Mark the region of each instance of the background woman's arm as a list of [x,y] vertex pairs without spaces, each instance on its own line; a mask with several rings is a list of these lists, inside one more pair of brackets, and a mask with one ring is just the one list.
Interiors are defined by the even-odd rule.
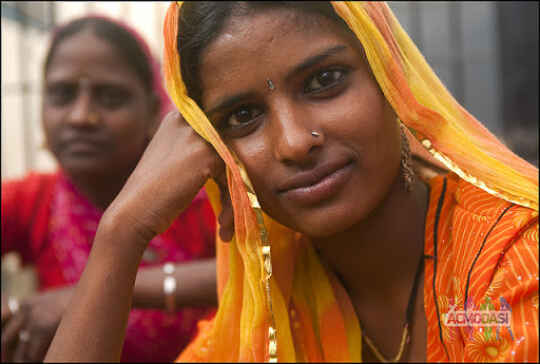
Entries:
[[164,119],[137,166],[116,198],[105,212],[100,222],[87,264],[46,356],[45,361],[118,361],[120,357],[139,264],[148,242],[155,236],[165,231],[176,217],[187,207],[208,178],[223,174],[224,165],[210,145],[203,140],[187,125],[178,112],[172,112]]
[[44,361],[64,362],[69,361],[119,361],[125,334],[129,312],[131,308],[133,289],[138,267],[147,242],[143,237],[126,228],[128,224],[120,223],[114,218],[109,219],[104,218],[100,224],[87,265],[76,288],[69,305],[65,312]]
[[[175,307],[180,308],[186,306],[217,306],[216,275],[216,262],[214,257],[209,259],[198,260],[177,264],[175,264],[175,272],[171,275],[176,278],[177,284],[175,294]],[[138,308],[155,308],[162,309],[166,308],[163,286],[163,281],[165,277],[162,265],[158,266],[140,269],[136,277],[133,298],[133,307]]]

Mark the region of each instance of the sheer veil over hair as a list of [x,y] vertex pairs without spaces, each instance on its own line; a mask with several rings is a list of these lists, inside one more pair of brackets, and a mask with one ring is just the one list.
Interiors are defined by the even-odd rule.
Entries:
[[[211,143],[227,165],[228,184],[234,211],[235,235],[231,243],[227,245],[217,239],[219,310],[214,320],[202,323],[200,334],[178,360],[237,361],[264,361],[268,360],[291,361],[302,360],[361,361],[361,332],[353,307],[346,293],[334,276],[323,268],[307,238],[281,225],[263,213],[243,166],[226,146],[202,110],[187,94],[180,70],[180,60],[177,48],[178,19],[182,2],[172,2],[167,12],[164,28],[164,71],[169,95],[187,122],[206,140]],[[333,8],[357,36],[364,48],[370,66],[382,91],[401,120],[423,146],[449,169],[468,182],[497,197],[538,211],[538,169],[514,154],[456,101],[437,77],[399,23],[385,2],[332,2]],[[218,217],[221,208],[218,189],[211,179],[205,186]],[[292,302],[303,331],[299,334],[291,331],[288,302]],[[294,335],[302,335],[302,347],[294,344],[298,338]],[[309,314],[310,310],[317,313],[316,318]]]

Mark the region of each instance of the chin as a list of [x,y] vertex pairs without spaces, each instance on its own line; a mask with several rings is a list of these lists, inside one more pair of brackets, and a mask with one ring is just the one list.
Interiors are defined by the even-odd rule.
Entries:
[[275,218],[275,220],[286,226],[307,236],[314,239],[323,239],[346,231],[364,219],[369,215],[369,211],[364,208],[360,209],[358,204],[353,204],[356,206],[329,206],[325,208],[308,211],[298,212],[288,216],[295,216],[295,218],[284,218],[286,219]]
[[304,224],[301,228],[302,233],[306,235],[311,238],[320,239],[326,238],[346,231],[356,224],[358,221],[358,219],[351,219],[350,215],[346,217],[341,219],[331,219],[327,218],[308,224]]
[[105,173],[111,170],[103,161],[85,160],[78,160],[76,161],[71,160],[67,161],[63,161],[60,163],[63,169],[72,175],[100,175]]

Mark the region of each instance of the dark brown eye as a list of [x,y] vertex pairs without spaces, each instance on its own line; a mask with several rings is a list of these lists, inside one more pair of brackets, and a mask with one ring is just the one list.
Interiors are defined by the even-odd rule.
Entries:
[[68,104],[74,100],[76,96],[77,92],[77,85],[68,83],[57,83],[47,87],[45,96],[48,103],[55,106],[64,106]]
[[330,87],[342,80],[345,75],[345,72],[341,70],[325,70],[320,72],[309,78],[303,91],[307,93],[320,91]]
[[108,109],[115,109],[120,107],[128,102],[130,98],[130,93],[126,90],[120,87],[112,86],[103,86],[95,88],[96,96],[99,104]]
[[226,121],[227,122],[227,126],[232,127],[238,127],[249,123],[260,115],[262,114],[262,110],[256,107],[252,106],[245,106],[238,109],[231,114]]

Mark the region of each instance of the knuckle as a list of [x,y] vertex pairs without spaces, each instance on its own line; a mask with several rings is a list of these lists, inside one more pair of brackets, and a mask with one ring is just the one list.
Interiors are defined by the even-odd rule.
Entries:
[[168,112],[163,119],[162,123],[163,122],[170,122],[176,120],[179,118],[180,114],[178,111],[179,110],[173,110],[169,112]]

